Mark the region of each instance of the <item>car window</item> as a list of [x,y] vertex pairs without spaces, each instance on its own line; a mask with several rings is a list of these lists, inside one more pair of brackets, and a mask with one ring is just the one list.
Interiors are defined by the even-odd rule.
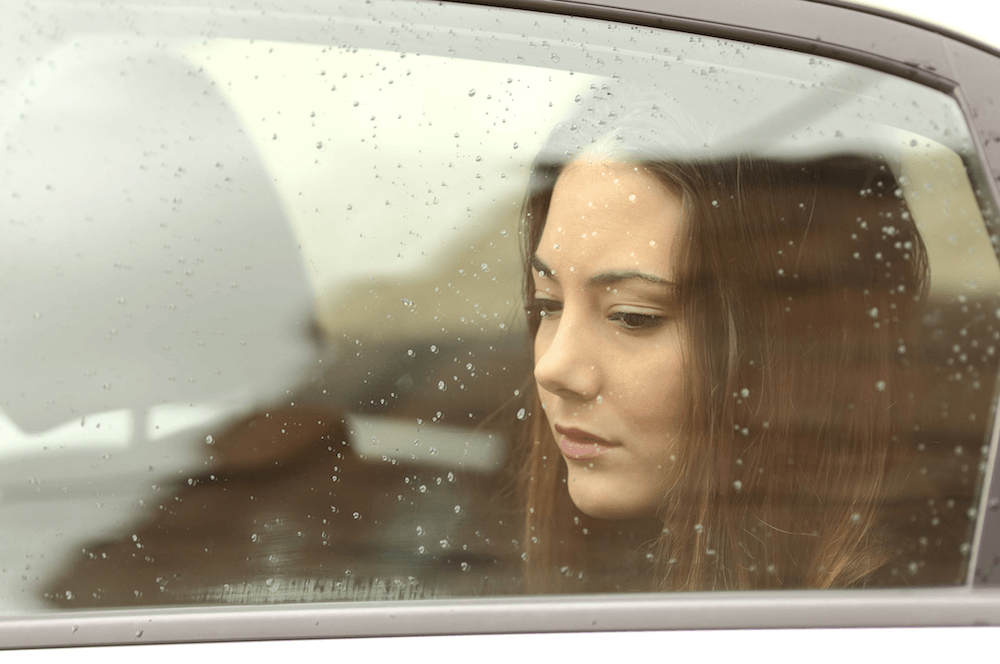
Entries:
[[220,4],[207,14],[166,3],[124,7],[117,13],[54,2],[19,6],[2,34],[20,50],[0,71],[3,115],[0,376],[0,613],[164,605],[224,605],[612,592],[936,586],[966,584],[993,428],[1000,318],[993,209],[962,109],[947,92],[858,65],[749,43],[542,13],[447,4],[376,2],[325,10],[248,10]]

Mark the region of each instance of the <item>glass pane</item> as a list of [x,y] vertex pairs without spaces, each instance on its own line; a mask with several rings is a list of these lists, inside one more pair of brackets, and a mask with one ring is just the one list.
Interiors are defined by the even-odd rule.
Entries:
[[429,598],[540,593],[947,585],[964,582],[991,429],[1000,337],[1000,271],[994,252],[993,203],[982,198],[969,131],[953,98],[916,83],[841,62],[743,43],[530,12],[410,2],[354,3],[328,13],[293,4],[267,10],[208,3],[201,9],[153,3],[112,9],[53,3],[10,6],[0,36],[17,54],[0,63],[2,241],[0,248],[0,526],[0,614],[98,607]]

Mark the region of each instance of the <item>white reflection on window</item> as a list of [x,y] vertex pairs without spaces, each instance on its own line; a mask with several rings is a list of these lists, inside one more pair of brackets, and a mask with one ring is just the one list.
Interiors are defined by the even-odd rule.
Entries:
[[134,417],[132,411],[124,409],[90,414],[37,433],[24,432],[4,412],[0,410],[0,439],[3,443],[0,447],[0,459],[11,458],[43,451],[48,448],[73,449],[92,447],[113,448],[126,448],[132,439],[134,428]]

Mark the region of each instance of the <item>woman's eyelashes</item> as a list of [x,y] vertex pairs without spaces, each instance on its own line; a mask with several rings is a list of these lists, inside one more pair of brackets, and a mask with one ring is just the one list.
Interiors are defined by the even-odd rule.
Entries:
[[609,320],[613,321],[622,327],[628,330],[652,330],[661,327],[666,321],[665,317],[657,314],[633,312],[627,311],[614,312],[609,316]]
[[[624,329],[635,331],[645,331],[659,328],[667,321],[666,317],[660,314],[644,312],[628,311],[614,311],[607,315],[607,320]],[[528,310],[529,315],[536,315],[542,319],[550,319],[562,313],[565,305],[562,301],[556,299],[536,297],[533,304]]]
[[560,301],[548,298],[544,298],[536,297],[534,304],[529,310],[529,313],[536,314],[543,319],[552,317],[561,312],[564,304]]

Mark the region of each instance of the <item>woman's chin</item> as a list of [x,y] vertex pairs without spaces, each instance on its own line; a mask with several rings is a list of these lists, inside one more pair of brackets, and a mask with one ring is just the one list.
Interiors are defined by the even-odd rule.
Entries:
[[570,497],[575,506],[583,513],[593,518],[605,520],[626,520],[653,517],[655,514],[658,501],[652,500],[625,487],[620,488],[600,486],[603,482],[595,482],[593,478],[575,481],[571,477],[568,483]]

